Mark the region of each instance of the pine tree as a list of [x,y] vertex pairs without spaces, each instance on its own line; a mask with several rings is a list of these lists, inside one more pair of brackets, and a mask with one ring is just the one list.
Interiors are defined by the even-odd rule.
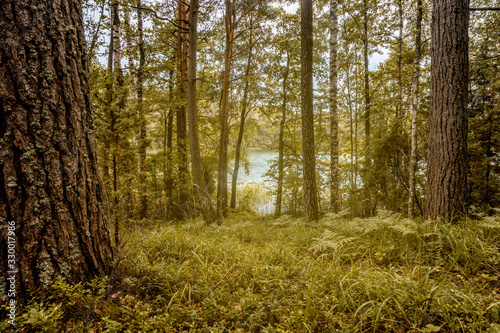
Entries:
[[466,212],[467,176],[467,136],[468,56],[468,29],[469,13],[467,0],[435,0],[432,13],[431,98],[429,121],[430,126],[429,141],[427,204],[426,214],[427,218],[441,218],[450,219]]
[[[0,223],[7,231],[8,221],[15,221],[17,267],[7,267],[7,260],[3,260],[0,269],[1,277],[7,277],[7,271],[18,270],[16,282],[18,300],[29,300],[29,291],[48,287],[58,275],[63,275],[71,282],[83,281],[109,273],[112,254],[110,239],[104,220],[101,189],[97,170],[96,149],[88,80],[88,62],[85,54],[81,5],[79,1],[69,0],[64,5],[58,0],[39,2],[36,7],[27,2],[14,0],[7,5],[0,5],[0,69],[1,75],[0,118]],[[7,233],[0,233],[1,243],[7,244]],[[7,258],[7,248],[2,246],[0,250],[2,258]],[[22,52],[28,48],[31,52],[29,57]]]
[[314,135],[313,95],[313,17],[312,0],[301,0],[301,91],[302,107],[301,111],[302,121],[302,141],[304,193],[304,212],[305,216],[312,220],[317,220],[319,217],[316,179]]

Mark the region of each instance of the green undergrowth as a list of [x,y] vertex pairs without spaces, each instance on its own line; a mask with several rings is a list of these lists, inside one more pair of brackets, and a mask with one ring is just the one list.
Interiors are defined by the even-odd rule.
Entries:
[[36,298],[26,307],[17,327],[26,331],[57,332],[500,332],[500,217],[489,217],[452,224],[409,220],[395,214],[382,212],[375,218],[350,220],[341,215],[328,214],[316,223],[284,216],[277,219],[240,214],[229,217],[220,225],[206,226],[200,221],[175,224],[157,224],[130,228],[123,233],[124,244],[112,278],[95,280],[89,284],[70,285],[60,278],[44,296]]

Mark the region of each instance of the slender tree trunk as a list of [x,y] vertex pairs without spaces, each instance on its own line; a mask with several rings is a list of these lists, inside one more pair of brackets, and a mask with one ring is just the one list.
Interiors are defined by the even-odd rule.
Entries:
[[418,147],[417,142],[418,116],[419,80],[420,76],[421,43],[422,23],[422,0],[417,0],[416,23],[415,49],[414,68],[413,89],[412,112],[411,144],[410,168],[409,183],[409,195],[408,214],[411,219],[414,215],[415,191],[415,178],[417,162],[417,151]]
[[[126,52],[128,57],[128,61],[129,73],[131,76],[131,85],[135,87],[134,71],[135,73],[134,58],[134,54],[132,38],[132,28],[130,24],[130,10],[127,6],[124,11],[124,20],[125,32],[126,48]],[[132,97],[136,99],[136,93],[132,91]]]
[[[365,174],[369,173],[372,164],[371,143],[371,105],[369,79],[369,40],[368,31],[369,17],[368,13],[369,5],[368,0],[363,0],[363,42],[364,74],[364,89],[363,93],[364,97],[364,112],[365,132],[364,167]],[[368,184],[368,176],[363,179],[364,184],[363,189],[364,198],[360,205],[364,216],[372,216],[374,209],[372,205],[372,194],[373,188]]]
[[[130,24],[130,8],[125,6],[124,11],[124,36],[126,43],[125,51],[127,55],[128,61],[128,71],[130,80],[130,84],[133,88],[135,85],[135,81],[134,77],[135,73],[134,68],[134,53],[132,39],[132,28]],[[129,179],[126,185],[126,201],[125,218],[130,218],[133,212],[134,203],[133,184],[133,180]],[[132,91],[131,94],[132,99],[136,99],[136,93]]]
[[429,121],[429,143],[427,203],[426,217],[433,219],[440,217],[450,219],[458,216],[466,212],[467,164],[467,109],[468,87],[468,44],[469,0],[435,0],[432,13],[432,23],[431,36],[432,40],[431,63],[431,93]]
[[349,122],[350,130],[350,161],[351,167],[350,165],[351,176],[350,174],[351,186],[350,204],[351,210],[351,217],[355,217],[357,213],[355,209],[356,202],[355,191],[355,184],[356,180],[355,175],[355,170],[354,159],[355,155],[354,146],[354,140],[358,141],[357,140],[357,132],[356,136],[353,130],[354,124],[354,114],[353,110],[351,96],[350,79],[350,75],[351,69],[348,63],[346,74],[347,98],[348,102],[349,114],[350,124]]
[[369,79],[369,73],[368,40],[368,0],[363,0],[363,46],[364,68],[364,90],[365,112],[364,116],[365,118],[365,139],[366,157],[365,157],[369,162],[370,158],[370,136],[371,132],[370,123],[370,102]]
[[[355,141],[354,154],[354,183],[355,203],[354,216],[358,216],[359,212],[358,191],[358,184],[357,182],[359,169],[358,156],[358,123],[359,107],[358,103],[359,99],[358,93],[359,89],[356,89],[355,93],[354,124],[355,127],[354,132]],[[359,73],[359,68],[357,64],[354,73],[355,83],[358,87],[358,80],[357,80]],[[356,59],[358,58],[356,53]],[[359,61],[357,59],[356,63]]]
[[339,161],[338,121],[338,111],[337,94],[338,90],[337,83],[337,64],[338,42],[338,19],[337,14],[338,0],[331,0],[330,3],[330,127],[331,131],[330,144],[330,157],[331,165],[330,169],[331,183],[331,208],[335,212],[339,211],[341,198],[340,197]]
[[146,136],[146,122],[143,101],[144,72],[145,62],[145,52],[143,36],[143,26],[142,9],[141,11],[142,4],[142,0],[137,0],[137,26],[139,54],[139,66],[137,72],[137,113],[139,125],[138,142],[138,152],[140,172],[139,175],[140,201],[140,210],[139,215],[141,219],[146,218],[148,206],[146,184],[146,151],[147,147]]
[[[63,275],[72,283],[89,280],[109,273],[112,256],[112,249],[108,230],[105,224],[102,203],[102,195],[97,169],[96,150],[88,76],[88,59],[84,53],[85,44],[80,1],[70,0],[63,2],[58,0],[40,1],[36,7],[26,1],[14,0],[0,5],[0,125],[0,228],[0,256],[3,260],[0,264],[1,294],[7,295],[8,278],[15,279],[16,301],[23,303],[31,299],[30,293],[39,288],[48,288],[58,275]],[[8,257],[7,244],[15,244],[15,258]]]
[[485,180],[483,196],[483,201],[486,205],[490,205],[490,192],[491,194],[489,183],[490,185],[491,167],[491,159],[495,156],[492,150],[492,138],[493,116],[490,112],[488,119],[489,126],[488,135],[488,141],[485,154],[486,154],[486,162]]
[[119,210],[118,205],[119,201],[118,194],[118,163],[117,158],[118,152],[118,148],[120,144],[120,135],[116,128],[117,122],[125,107],[124,78],[121,63],[121,27],[119,15],[119,9],[118,2],[114,1],[113,4],[113,17],[112,32],[113,46],[113,70],[117,85],[114,91],[114,96],[119,99],[117,105],[118,106],[117,113],[115,113],[112,106],[111,129],[111,135],[113,139],[112,158],[113,190],[113,217],[115,230],[114,231],[115,246],[119,246],[119,234],[120,220],[118,210]]
[[246,67],[244,80],[245,80],[240,118],[240,124],[235,154],[235,163],[232,177],[232,181],[231,198],[230,207],[234,209],[236,206],[236,202],[237,180],[239,169],[241,150],[242,141],[243,141],[245,121],[247,116],[248,98],[252,59],[253,53],[253,18],[250,21],[250,34],[248,55]]
[[276,210],[276,216],[280,216],[282,212],[282,197],[283,189],[284,167],[284,130],[286,121],[287,105],[287,91],[288,81],[290,62],[290,53],[287,48],[287,59],[283,79],[282,92],[283,96],[282,109],[282,115],[280,123],[279,142],[278,169],[278,183],[277,187]]
[[189,126],[189,135],[191,158],[192,171],[195,190],[200,206],[204,218],[207,223],[212,223],[215,219],[215,213],[212,207],[210,198],[203,176],[203,169],[200,151],[199,141],[198,124],[197,93],[196,87],[197,63],[197,23],[199,7],[199,0],[191,0],[189,11],[189,24],[188,77],[187,103]]
[[314,136],[313,92],[313,17],[312,0],[301,0],[301,100],[302,106],[301,110],[302,126],[302,143],[303,165],[304,197],[304,210],[305,216],[312,220],[316,220],[319,218],[316,179]]
[[[106,83],[105,87],[106,91],[106,115],[109,116],[109,123],[108,121],[110,137],[114,130],[114,111],[112,106],[114,97],[114,87],[113,66],[114,44],[114,30],[111,28],[110,33],[108,49],[108,56],[106,78]],[[110,177],[110,155],[112,155],[111,148],[112,139],[106,136],[103,140],[105,146],[103,166],[103,173],[104,187],[107,195],[109,195],[108,191],[112,177]],[[114,6],[111,4],[110,13],[112,19],[114,16]],[[112,198],[109,202],[113,202]]]
[[[398,25],[399,33],[398,37],[397,60],[397,81],[398,91],[396,109],[396,119],[394,123],[394,131],[396,135],[396,139],[402,137],[403,127],[403,91],[402,68],[403,37],[403,24],[404,26],[403,17],[402,0],[398,0],[397,4],[398,10]],[[394,172],[392,172],[396,185],[396,196],[389,198],[390,202],[394,207],[390,208],[394,211],[397,211],[401,203],[399,199],[404,195],[401,170],[402,170],[404,156],[398,148],[395,153],[393,164],[393,168]]]
[[166,165],[167,163],[166,175],[164,175],[166,191],[167,205],[167,219],[173,218],[172,217],[173,186],[174,185],[173,172],[173,120],[174,116],[173,97],[173,77],[174,75],[173,70],[170,70],[169,75],[170,82],[169,83],[169,111],[167,121],[167,127],[166,131],[167,141],[167,146]]
[[403,98],[402,67],[402,60],[403,38],[403,19],[402,0],[398,0],[398,18],[399,20],[398,25],[399,31],[398,40],[397,63],[397,78],[398,90],[397,111],[397,118],[401,120],[403,113]]
[[227,214],[227,176],[228,172],[227,158],[228,136],[228,109],[231,66],[233,50],[234,38],[233,13],[233,5],[232,0],[225,0],[226,13],[225,14],[225,26],[226,36],[225,57],[221,103],[220,120],[220,131],[219,150],[218,173],[217,200],[217,212],[219,220]]
[[[162,185],[161,193],[166,196],[166,188],[168,176],[167,174],[168,166],[168,120],[170,116],[171,110],[168,108],[164,108],[163,113],[163,131],[162,135],[163,135],[162,141],[163,147],[162,158],[163,156],[162,165]],[[164,213],[165,211],[165,218],[169,219],[168,218],[168,202],[166,202],[164,206],[165,208]]]
[[87,48],[86,54],[88,61],[89,61],[94,58],[95,54],[95,51],[99,37],[99,35],[101,28],[104,15],[105,7],[106,9],[107,2],[103,1],[102,0],[100,8],[99,19],[97,23],[97,25],[92,36],[90,43],[87,44],[89,45]]
[[178,96],[180,103],[177,112],[177,129],[178,167],[179,200],[180,210],[178,213],[185,218],[188,212],[189,184],[188,161],[187,116],[186,99],[187,85],[187,40],[186,36],[187,28],[187,4],[182,0],[178,0],[178,17],[177,42],[177,60],[178,82]]

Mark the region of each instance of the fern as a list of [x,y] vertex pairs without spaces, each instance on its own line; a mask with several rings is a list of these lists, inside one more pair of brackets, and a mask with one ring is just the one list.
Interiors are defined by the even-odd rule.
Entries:
[[309,248],[312,251],[324,252],[331,251],[336,251],[354,241],[358,237],[345,237],[337,234],[329,230],[324,230],[322,237],[317,238],[313,238],[313,241]]
[[406,237],[411,235],[412,236],[418,236],[419,234],[418,229],[417,231],[417,226],[413,224],[409,225],[402,224],[398,224],[398,225],[389,226],[389,228],[397,232],[403,236]]

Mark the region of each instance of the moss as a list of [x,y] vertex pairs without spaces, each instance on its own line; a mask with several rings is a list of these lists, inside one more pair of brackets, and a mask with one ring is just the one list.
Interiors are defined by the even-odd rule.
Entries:
[[[32,122],[31,123],[30,125],[35,129],[41,129],[41,123],[40,125],[39,121],[36,120]],[[33,98],[35,97],[33,94]],[[29,96],[28,96],[28,97],[32,98]]]
[[68,277],[71,270],[71,266],[68,263],[64,262],[58,267],[61,273],[61,274],[67,277]]
[[7,185],[9,188],[13,188],[18,186],[17,183],[17,178],[13,176],[9,176],[8,178],[7,176]]
[[33,212],[37,214],[40,212],[40,205],[37,201],[36,203],[35,201],[34,206]]
[[42,226],[40,222],[39,223],[39,218],[35,218],[34,220],[29,223],[28,222],[28,226],[32,228],[34,227],[41,228]]
[[51,259],[50,255],[46,252],[45,251],[40,254],[36,267],[37,267],[38,275],[39,279],[42,284],[43,287],[46,288],[53,282],[55,271],[53,267],[50,259]]
[[9,300],[8,299],[8,297],[6,289],[6,282],[4,278],[0,279],[0,300],[5,301]]
[[77,247],[75,247],[73,243],[69,243],[68,247],[71,249],[73,249],[72,253],[69,257],[68,255],[68,260],[74,264],[72,265],[79,265],[81,262],[82,255],[80,251]]

